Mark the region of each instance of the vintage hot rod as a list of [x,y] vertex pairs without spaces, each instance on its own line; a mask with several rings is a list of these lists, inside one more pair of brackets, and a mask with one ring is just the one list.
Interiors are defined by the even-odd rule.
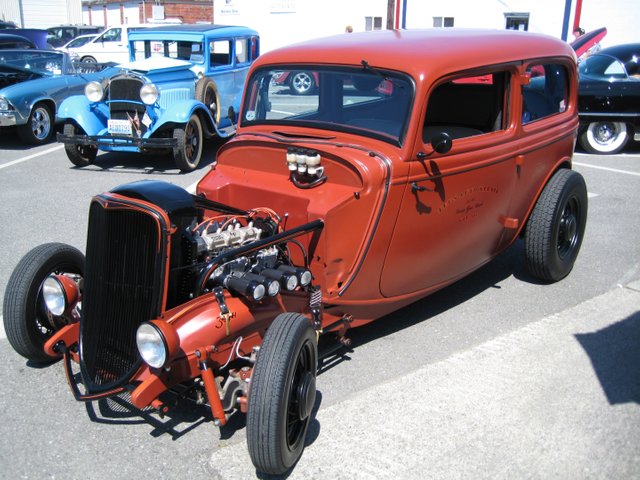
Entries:
[[[585,180],[570,168],[578,124],[576,57],[570,46],[558,40],[525,32],[447,31],[390,31],[337,36],[296,45],[261,56],[252,67],[243,98],[237,136],[219,149],[216,165],[200,180],[194,195],[170,183],[148,181],[130,183],[94,197],[90,205],[86,254],[59,242],[36,247],[19,262],[7,286],[3,309],[6,334],[16,351],[36,363],[61,358],[75,399],[89,401],[129,391],[132,405],[166,411],[170,392],[209,404],[216,424],[224,425],[233,411],[247,412],[247,447],[258,471],[283,474],[300,459],[315,399],[318,336],[332,335],[343,341],[348,330],[372,321],[452,283],[486,263],[522,236],[528,271],[543,282],[558,281],[570,273],[581,246],[588,212]],[[318,77],[318,89],[301,98],[272,79],[302,69]]]

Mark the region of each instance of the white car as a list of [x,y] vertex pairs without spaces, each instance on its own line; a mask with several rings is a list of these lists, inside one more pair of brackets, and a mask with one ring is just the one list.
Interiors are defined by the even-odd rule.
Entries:
[[96,62],[103,63],[108,62],[123,63],[129,61],[128,38],[129,32],[144,28],[157,27],[157,24],[140,24],[138,25],[118,25],[107,28],[93,40],[80,47],[73,50],[70,54],[72,60],[84,62]]
[[62,51],[67,53],[71,55],[79,48],[96,38],[100,34],[94,33],[96,34],[91,34],[81,35],[72,39],[61,47],[56,48],[56,50]]

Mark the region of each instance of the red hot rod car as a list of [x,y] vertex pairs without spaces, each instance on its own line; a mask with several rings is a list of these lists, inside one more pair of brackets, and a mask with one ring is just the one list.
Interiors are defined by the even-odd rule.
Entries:
[[[223,425],[235,410],[246,412],[249,455],[259,471],[280,474],[291,468],[301,456],[315,397],[318,336],[330,334],[344,340],[347,330],[367,323],[446,286],[482,266],[523,236],[526,265],[533,276],[551,283],[570,273],[582,242],[588,212],[585,180],[570,168],[578,124],[576,56],[570,47],[558,40],[521,31],[446,31],[390,31],[345,35],[304,43],[262,55],[252,67],[246,84],[236,137],[219,149],[217,164],[200,180],[195,195],[169,183],[141,180],[93,197],[90,207],[86,255],[65,244],[46,244],[32,250],[17,266],[7,286],[3,312],[7,336],[16,351],[35,362],[61,358],[76,399],[89,401],[128,391],[133,405],[167,411],[166,394],[176,391],[209,404],[216,424]],[[273,79],[300,70],[316,72],[318,88],[301,98]]]

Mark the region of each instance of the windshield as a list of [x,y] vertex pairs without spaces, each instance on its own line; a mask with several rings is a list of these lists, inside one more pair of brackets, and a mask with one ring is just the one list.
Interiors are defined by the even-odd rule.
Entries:
[[618,79],[627,79],[627,73],[624,64],[615,57],[603,54],[598,54],[589,57],[579,64],[579,74],[605,80]]
[[328,130],[352,132],[382,139],[400,145],[404,137],[413,95],[413,84],[409,78],[399,74],[365,67],[283,67],[261,69],[254,73],[248,81],[243,109],[242,125],[261,124],[300,126]]
[[33,51],[29,52],[21,51],[0,51],[0,64],[4,64],[7,67],[13,68],[24,71],[30,71],[45,76],[59,75],[72,73],[69,69],[68,62],[64,62],[64,54],[60,52],[48,51]]
[[134,61],[156,56],[163,57],[186,60],[195,63],[201,63],[204,61],[203,52],[203,42],[180,41],[170,40],[135,40],[130,43]]

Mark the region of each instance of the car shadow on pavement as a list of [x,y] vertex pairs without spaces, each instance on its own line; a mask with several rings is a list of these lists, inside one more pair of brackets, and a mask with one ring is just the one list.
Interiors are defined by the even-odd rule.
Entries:
[[640,310],[626,318],[595,332],[576,334],[575,337],[590,358],[592,365],[608,401],[612,405],[634,402],[640,404]]
[[[175,162],[171,153],[167,152],[133,153],[123,152],[99,152],[94,163],[86,167],[76,167],[70,164],[69,168],[86,171],[117,173],[124,173],[128,174],[135,173],[147,174],[180,175],[184,174],[176,166]],[[204,172],[208,166],[215,162],[217,151],[224,142],[218,139],[213,139],[205,144],[203,150],[202,157],[197,169]]]
[[535,279],[525,272],[523,246],[521,240],[517,242],[486,265],[451,285],[384,317],[363,326],[348,331],[350,343],[349,347],[336,350],[323,358],[321,354],[320,374],[325,372],[344,361],[350,361],[349,353],[358,347],[405,329],[422,322],[426,322],[458,305],[462,304],[485,291],[492,288],[501,289],[499,283],[511,276],[515,277],[524,281],[535,283]]

